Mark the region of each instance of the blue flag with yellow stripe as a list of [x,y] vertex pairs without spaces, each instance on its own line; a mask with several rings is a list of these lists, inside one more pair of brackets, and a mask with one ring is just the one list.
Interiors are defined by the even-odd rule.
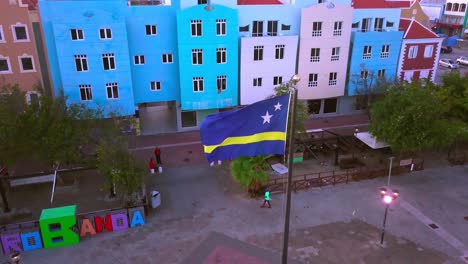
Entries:
[[209,162],[220,160],[232,159],[243,156],[250,156],[276,154],[284,154],[285,150],[286,133],[289,101],[289,94],[257,102],[243,108],[219,113],[207,116],[203,122],[200,129],[201,139],[206,157]]

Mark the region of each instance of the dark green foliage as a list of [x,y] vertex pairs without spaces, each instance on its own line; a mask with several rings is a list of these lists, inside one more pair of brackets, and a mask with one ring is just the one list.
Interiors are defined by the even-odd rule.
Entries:
[[270,157],[268,156],[261,155],[253,157],[242,157],[238,158],[231,163],[230,170],[234,178],[240,185],[248,190],[250,194],[254,195],[258,195],[262,185],[268,181],[268,176],[266,172],[269,168],[269,164],[265,161]]

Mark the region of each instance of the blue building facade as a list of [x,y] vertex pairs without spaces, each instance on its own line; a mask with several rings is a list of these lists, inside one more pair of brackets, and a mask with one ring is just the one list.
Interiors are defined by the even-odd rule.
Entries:
[[[238,32],[238,15],[237,10],[220,5],[196,5],[177,12],[177,34],[179,58],[179,70],[181,111],[197,111],[210,110],[233,107],[238,105]],[[197,119],[203,119],[203,113]]]
[[350,54],[348,69],[347,92],[348,96],[368,93],[371,85],[376,83],[378,79],[392,82],[396,80],[396,76],[400,49],[404,32],[398,30],[400,15],[400,9],[396,8],[389,8],[387,9],[355,9],[353,13],[353,19]]
[[130,61],[125,20],[126,3],[122,1],[106,1],[92,2],[70,1],[55,1],[41,0],[39,4],[51,71],[55,94],[64,93],[68,98],[68,103],[83,103],[92,108],[101,108],[106,115],[112,113],[123,116],[135,114],[135,109],[130,68]]

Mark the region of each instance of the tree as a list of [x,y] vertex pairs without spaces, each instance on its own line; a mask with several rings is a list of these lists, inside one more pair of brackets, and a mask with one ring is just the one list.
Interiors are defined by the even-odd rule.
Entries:
[[449,118],[454,119],[460,120],[468,124],[468,75],[461,76],[458,72],[453,72],[443,76],[443,84],[441,89],[439,89],[439,94],[442,104],[447,105],[449,109],[448,110]]
[[446,119],[451,108],[441,102],[440,88],[428,81],[424,83],[416,80],[411,83],[406,83],[401,87],[395,86],[389,89],[384,98],[374,103],[371,112],[371,120],[369,128],[370,132],[378,139],[386,142],[391,145],[394,150],[405,152],[413,152],[430,149],[444,149],[453,144],[460,135],[466,133],[466,125],[459,121]]
[[262,185],[268,181],[268,177],[267,170],[269,169],[269,165],[266,161],[270,156],[261,155],[253,157],[242,157],[238,158],[231,163],[230,168],[231,173],[236,181],[243,187],[247,189],[249,193],[253,196],[259,196]]

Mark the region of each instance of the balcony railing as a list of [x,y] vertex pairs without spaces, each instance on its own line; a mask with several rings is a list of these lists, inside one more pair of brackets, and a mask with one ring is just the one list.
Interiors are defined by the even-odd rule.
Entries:
[[308,83],[308,87],[314,87],[318,86],[318,81],[309,81]]
[[333,36],[341,36],[342,34],[342,30],[334,30],[333,32]]
[[388,58],[389,56],[389,52],[381,52],[380,57],[381,58]]
[[331,61],[338,61],[339,59],[339,55],[332,55],[331,57]]
[[320,56],[311,56],[310,61],[311,62],[319,62],[320,60]]
[[128,6],[145,5],[170,5],[170,1],[164,0],[131,0],[126,2]]
[[315,30],[313,31],[312,32],[312,36],[315,36],[313,37],[318,36],[322,36],[322,31],[320,30]]
[[370,59],[371,58],[371,54],[363,54],[363,59]]
[[329,80],[329,86],[335,86],[337,84],[337,80]]

